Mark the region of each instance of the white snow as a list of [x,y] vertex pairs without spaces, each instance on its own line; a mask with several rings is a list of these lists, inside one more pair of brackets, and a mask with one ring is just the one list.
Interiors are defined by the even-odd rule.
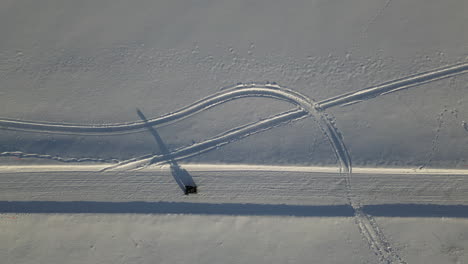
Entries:
[[[468,263],[468,146],[468,95],[466,67],[468,51],[468,6],[464,0],[431,1],[361,0],[337,1],[313,0],[269,1],[152,0],[42,1],[8,0],[0,4],[0,263],[373,263]],[[152,121],[233,87],[255,87],[260,98],[237,98],[241,93],[222,98],[182,116],[179,123],[164,123],[156,127],[170,152],[180,153],[181,165],[198,185],[198,194],[183,195],[168,166],[145,166],[155,157],[169,161],[145,129],[122,134],[57,134],[42,128],[62,129],[67,124],[98,127],[139,122],[137,107]],[[288,102],[273,101],[267,87],[291,92]],[[27,126],[34,122],[43,130],[21,131],[10,124]],[[197,148],[204,142],[211,152]],[[119,161],[121,166],[104,170]],[[293,121],[284,117],[302,115]],[[305,113],[315,112],[315,120]]]

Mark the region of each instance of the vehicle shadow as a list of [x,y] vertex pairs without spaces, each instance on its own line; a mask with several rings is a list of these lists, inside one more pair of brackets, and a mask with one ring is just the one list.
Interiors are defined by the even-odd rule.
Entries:
[[155,128],[148,124],[148,120],[141,111],[141,110],[137,108],[137,114],[142,120],[145,124],[148,131],[152,134],[156,141],[162,154],[168,158],[168,162],[170,165],[172,175],[177,183],[184,193],[186,195],[193,193],[197,193],[197,187],[194,181],[192,176],[184,169],[180,167],[176,160],[172,157],[166,145],[158,133]]

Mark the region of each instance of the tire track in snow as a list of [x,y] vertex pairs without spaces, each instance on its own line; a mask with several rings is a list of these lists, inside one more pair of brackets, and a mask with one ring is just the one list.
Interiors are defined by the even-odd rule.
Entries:
[[147,125],[158,127],[180,121],[195,114],[209,109],[221,104],[237,99],[247,97],[267,97],[289,102],[298,105],[304,102],[309,102],[308,98],[296,92],[276,85],[250,84],[241,84],[219,92],[204,98],[178,110],[156,118],[149,119],[147,124],[141,121],[123,123],[96,125],[84,125],[64,123],[55,123],[27,121],[12,119],[0,119],[0,128],[5,129],[33,131],[63,134],[100,135],[127,133],[130,131],[143,131]]
[[[250,97],[265,97],[288,102],[301,108],[314,117],[322,131],[330,142],[341,165],[346,171],[351,171],[351,160],[348,152],[340,134],[327,115],[318,111],[315,102],[300,93],[271,84],[262,85],[256,84],[236,85],[229,89],[223,90],[196,102],[175,112],[167,114],[161,117],[155,118],[148,120],[147,124],[140,122],[94,126],[88,126],[52,123],[44,123],[15,120],[0,120],[0,126],[8,129],[15,128],[47,132],[66,133],[110,133],[141,129],[148,125],[155,126],[166,124],[179,121],[201,111],[203,111],[226,102],[241,98]],[[202,149],[195,143],[192,148],[193,150]],[[277,122],[281,123],[283,119],[279,118]],[[274,121],[271,125],[275,125]]]
[[[300,94],[273,84],[241,84],[223,90],[200,100],[175,112],[169,113],[159,117],[148,120],[148,124],[152,126],[160,126],[165,125],[182,120],[202,111],[206,110],[215,106],[238,98],[247,97],[270,97],[295,103],[299,103],[294,98],[308,101],[308,98]],[[371,98],[430,82],[447,78],[468,72],[468,63],[462,63],[441,68],[426,72],[413,75],[367,88],[357,91],[344,94],[323,100],[315,104],[315,108],[321,111],[334,106],[341,105],[348,105],[365,101]],[[145,126],[144,122],[138,121],[134,122],[96,125],[81,125],[77,124],[44,122],[26,121],[14,119],[0,119],[0,128],[7,129],[33,131],[65,134],[100,135],[126,133],[145,130]]]
[[383,95],[427,83],[447,78],[466,73],[468,73],[468,63],[462,63],[441,68],[413,75],[367,88],[357,91],[347,93],[323,100],[317,103],[317,108],[323,110],[336,106],[354,103],[354,102],[359,103],[378,96]]
[[361,233],[366,239],[371,247],[381,260],[390,263],[404,263],[398,255],[393,251],[372,217],[363,212],[360,205],[351,199],[351,178],[352,168],[351,159],[342,138],[332,119],[323,111],[328,108],[339,105],[347,105],[364,101],[374,97],[405,89],[425,83],[468,72],[468,64],[459,64],[411,76],[372,87],[355,92],[348,93],[321,101],[317,103],[298,93],[275,85],[239,85],[207,97],[175,112],[167,114],[161,117],[152,119],[147,123],[141,122],[92,126],[56,123],[33,122],[9,119],[0,120],[0,127],[6,129],[19,129],[43,132],[93,134],[105,133],[103,134],[116,133],[144,129],[146,125],[158,126],[178,121],[215,106],[236,99],[246,97],[268,97],[289,102],[300,107],[297,113],[289,112],[280,114],[272,118],[243,126],[226,132],[219,136],[172,152],[165,156],[145,156],[120,163],[117,167],[157,163],[164,163],[169,158],[182,159],[202,153],[249,135],[278,125],[292,119],[301,117],[308,113],[314,117],[322,131],[330,142],[339,161],[341,170],[346,174],[346,185],[348,192],[347,196],[350,204],[355,210],[355,218]]
[[[297,106],[303,110],[296,110],[299,112],[289,112],[283,113],[266,120],[261,120],[255,123],[240,127],[208,140],[194,144],[187,148],[178,150],[166,156],[177,159],[181,159],[195,155],[209,150],[233,140],[243,135],[247,135],[257,130],[263,130],[281,123],[285,122],[290,118],[295,118],[296,114],[302,116],[304,112],[313,116],[323,133],[330,143],[344,171],[351,172],[351,159],[347,149],[343,141],[342,136],[334,125],[330,117],[325,113],[317,110],[316,103],[307,97],[297,92],[283,88],[277,85],[266,85],[251,84],[247,85],[239,85],[220,92],[201,100],[181,110],[163,117],[154,119],[147,122],[151,125],[155,125],[160,124],[162,118],[167,122],[179,120],[195,113],[212,107],[231,100],[248,97],[265,97],[288,102]],[[122,165],[127,165],[131,163],[137,164],[147,164],[163,162],[168,159],[155,155],[145,156],[129,161],[125,161]]]
[[400,264],[407,264],[393,249],[390,244],[381,230],[378,226],[374,218],[370,215],[365,213],[360,205],[350,201],[350,203],[353,208],[355,212],[355,220],[358,227],[362,236],[366,239],[370,247],[373,251],[379,258],[380,261],[387,264],[399,263]]
[[352,167],[351,158],[347,149],[343,141],[342,135],[334,125],[331,117],[324,112],[317,111],[316,105],[309,99],[297,93],[290,91],[296,98],[297,105],[302,108],[285,114],[280,114],[271,118],[246,125],[233,129],[211,139],[187,147],[172,151],[169,155],[148,155],[135,159],[125,161],[115,166],[109,167],[103,170],[125,170],[143,168],[151,164],[163,164],[170,160],[182,160],[206,152],[247,136],[270,128],[289,121],[291,117],[300,118],[304,117],[304,113],[312,114],[322,131],[329,141],[340,163],[340,172],[345,174],[347,199],[349,203],[355,211],[355,220],[360,232],[379,259],[387,263],[405,263],[391,248],[388,242],[383,234],[380,230],[372,217],[364,213],[360,205],[351,199],[351,181]]
[[[298,109],[288,111],[251,123],[234,128],[224,132],[210,139],[179,148],[174,150],[170,153],[177,161],[192,157],[238,140],[273,128],[279,126],[297,121],[306,117],[308,113],[299,107]],[[84,162],[119,163],[103,170],[114,169],[121,166],[127,165],[133,162],[138,163],[142,163],[151,161],[147,158],[153,157],[158,164],[167,162],[163,155],[148,154],[143,156],[122,161],[115,159],[83,158],[65,158],[58,156],[47,155],[32,153],[26,153],[19,151],[14,151],[10,152],[4,152],[0,153],[0,157],[36,158],[41,159],[46,159],[70,163],[75,162],[79,163]],[[177,154],[184,152],[186,155],[182,157]],[[200,146],[205,146],[207,149],[200,149]]]
[[[281,125],[290,123],[305,118],[308,114],[303,110],[299,108],[298,109],[289,111],[255,122],[234,128],[224,132],[219,135],[207,140],[196,143],[173,150],[170,155],[174,157],[177,161],[201,154],[203,153],[238,140],[273,128]],[[10,152],[4,152],[0,153],[0,156],[7,157],[30,158],[46,159],[69,163],[76,162],[90,162],[113,163],[119,163],[106,169],[112,169],[135,162],[142,163],[151,161],[147,158],[153,157],[158,164],[162,164],[166,161],[163,155],[156,155],[150,154],[122,161],[115,159],[83,158],[65,158],[58,156],[26,153],[19,151],[14,151]],[[186,154],[186,155],[182,157],[177,154],[182,152]],[[208,149],[200,149],[200,146],[204,146]],[[199,151],[195,151],[196,147]]]
[[111,170],[124,170],[141,168],[151,164],[162,165],[172,158],[177,161],[189,158],[218,148],[225,145],[239,140],[246,137],[268,130],[278,126],[296,121],[306,117],[307,113],[302,109],[298,109],[276,115],[266,119],[251,123],[229,130],[209,139],[173,150],[167,155],[156,155],[150,154],[120,162],[119,164],[104,169],[104,171]]

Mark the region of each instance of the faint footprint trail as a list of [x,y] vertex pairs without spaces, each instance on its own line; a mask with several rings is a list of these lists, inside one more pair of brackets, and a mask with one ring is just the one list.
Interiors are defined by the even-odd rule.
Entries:
[[119,163],[119,160],[113,159],[88,158],[66,158],[58,156],[56,156],[41,154],[26,153],[18,151],[12,151],[10,152],[0,152],[0,157],[8,157],[25,158],[29,158],[46,159],[53,160],[61,162],[70,163],[92,162],[107,163]]
[[167,155],[147,155],[121,162],[115,166],[111,166],[107,170],[124,170],[141,167],[153,163],[159,164],[167,162],[169,157],[175,160],[179,160],[194,156],[256,133],[311,115],[317,123],[331,145],[340,163],[341,172],[345,174],[347,195],[347,200],[355,211],[355,220],[362,235],[382,262],[389,263],[405,263],[390,246],[388,242],[372,217],[364,213],[360,204],[351,198],[351,177],[352,169],[351,158],[340,133],[331,118],[323,110],[336,106],[343,106],[363,102],[371,98],[434,81],[450,77],[468,72],[468,63],[451,66],[403,78],[354,92],[347,93],[324,100],[317,103],[300,93],[271,84],[256,84],[238,85],[214,94],[196,102],[175,112],[151,119],[146,122],[140,122],[100,125],[82,125],[58,123],[35,122],[10,119],[0,119],[0,128],[45,133],[77,134],[92,135],[96,134],[105,135],[119,133],[133,133],[144,129],[148,126],[160,126],[179,121],[200,112],[229,101],[247,97],[265,97],[288,102],[299,108],[286,112],[252,123],[232,129],[212,138],[189,146],[174,150]]
[[385,10],[387,9],[392,1],[393,0],[386,0],[386,1],[383,7],[381,7],[369,21],[365,26],[360,34],[366,36],[371,25],[375,23],[379,17],[383,15]]
[[422,169],[430,165],[436,152],[437,152],[439,141],[440,134],[444,123],[444,116],[448,110],[446,105],[443,110],[438,114],[437,121],[437,127],[431,145],[431,150],[427,156],[426,162],[418,168]]

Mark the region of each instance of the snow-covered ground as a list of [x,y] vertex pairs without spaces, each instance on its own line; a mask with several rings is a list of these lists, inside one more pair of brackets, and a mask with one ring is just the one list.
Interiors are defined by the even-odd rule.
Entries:
[[[468,208],[468,33],[468,5],[462,0],[432,1],[364,0],[334,1],[314,0],[268,1],[225,0],[47,1],[5,0],[0,5],[0,255],[5,263],[408,263],[468,263]],[[192,179],[198,186],[198,194],[184,195],[180,187]]]
[[[183,263],[191,261],[198,263],[243,263],[251,261],[260,263],[379,263],[379,255],[360,230],[357,212],[348,203],[345,176],[333,167],[308,167],[189,164],[182,164],[190,173],[197,185],[199,193],[185,196],[173,179],[168,166],[149,167],[135,171],[100,172],[107,165],[32,165],[0,166],[0,225],[3,234],[0,243],[9,263],[60,262],[65,259],[71,263]],[[387,245],[396,256],[408,263],[462,263],[466,261],[468,204],[466,198],[468,186],[468,172],[464,170],[425,170],[370,168],[354,168],[350,195],[362,205],[362,211],[374,222]]]
[[[2,236],[0,244],[3,263],[193,263],[379,263],[375,256],[362,239],[351,217],[294,217],[199,215],[164,215],[78,214],[39,214],[29,215],[1,214],[0,221]],[[378,218],[378,223],[392,240],[392,245],[405,259],[408,263],[464,263],[468,261],[466,252],[468,223],[466,219],[440,218]]]

